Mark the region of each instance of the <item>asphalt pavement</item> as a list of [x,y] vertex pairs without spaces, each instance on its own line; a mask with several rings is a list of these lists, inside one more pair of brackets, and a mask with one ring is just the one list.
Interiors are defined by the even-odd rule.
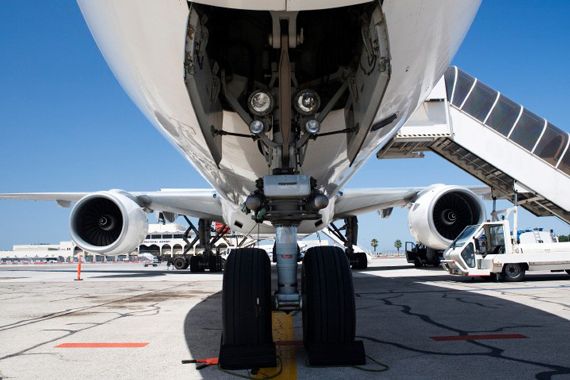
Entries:
[[[271,376],[281,371],[277,378],[330,379],[362,378],[411,379],[570,378],[570,277],[566,274],[537,273],[528,275],[524,283],[502,283],[451,276],[439,269],[415,269],[400,258],[372,260],[369,270],[354,273],[358,322],[357,335],[364,343],[368,358],[365,367],[314,368],[307,365],[302,340],[301,315],[274,315],[274,334],[281,360],[279,369],[262,369],[255,377]],[[217,358],[221,333],[221,274],[167,271],[164,264],[157,268],[145,268],[140,264],[85,264],[81,281],[75,281],[75,267],[71,265],[46,264],[42,265],[0,265],[0,379],[222,379],[253,375],[246,371],[224,372],[212,365],[199,370],[195,364],[182,364],[183,360]]]

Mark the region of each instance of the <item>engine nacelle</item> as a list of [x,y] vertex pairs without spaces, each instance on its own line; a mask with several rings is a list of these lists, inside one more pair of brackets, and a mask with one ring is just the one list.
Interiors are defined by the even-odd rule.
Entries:
[[109,255],[116,255],[129,253],[135,250],[141,243],[148,232],[148,220],[145,212],[128,194],[117,190],[99,192],[87,195],[77,202],[71,213],[70,220],[70,226],[72,238],[79,247],[88,252]]
[[439,250],[447,248],[466,226],[482,223],[485,217],[485,207],[480,197],[467,188],[456,186],[436,185],[424,191],[413,204],[408,215],[410,234],[419,242],[430,248]]

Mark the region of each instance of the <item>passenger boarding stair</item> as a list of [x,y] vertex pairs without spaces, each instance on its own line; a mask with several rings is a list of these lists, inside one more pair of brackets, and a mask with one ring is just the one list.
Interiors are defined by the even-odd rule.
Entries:
[[430,95],[393,139],[376,154],[379,159],[398,158],[422,158],[425,151],[432,151],[474,176],[492,188],[494,197],[514,200],[516,191],[518,204],[538,216],[556,216],[570,224],[570,167],[569,134],[557,128],[550,123],[455,67],[450,67]]

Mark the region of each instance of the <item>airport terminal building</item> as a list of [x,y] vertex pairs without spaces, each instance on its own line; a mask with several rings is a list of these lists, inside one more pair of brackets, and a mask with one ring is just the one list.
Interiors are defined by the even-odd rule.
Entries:
[[150,224],[148,234],[143,242],[135,251],[116,256],[108,256],[86,252],[76,246],[74,242],[70,241],[63,241],[58,244],[32,244],[14,245],[11,251],[0,251],[0,262],[73,262],[80,255],[88,262],[137,261],[139,253],[148,253],[158,256],[169,256],[183,253],[187,246],[184,237],[185,228],[177,224]]

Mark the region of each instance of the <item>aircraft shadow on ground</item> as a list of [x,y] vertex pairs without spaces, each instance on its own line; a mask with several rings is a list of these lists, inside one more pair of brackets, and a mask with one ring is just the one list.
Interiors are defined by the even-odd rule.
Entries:
[[[527,378],[548,379],[556,375],[570,375],[570,362],[567,345],[570,340],[570,321],[540,310],[512,301],[476,293],[474,287],[472,292],[423,284],[428,281],[448,281],[452,276],[436,277],[431,276],[387,278],[360,273],[354,280],[358,321],[357,328],[357,339],[363,340],[368,355],[386,364],[391,368],[382,374],[389,378],[417,377],[422,373],[427,378],[489,378],[502,373],[511,378]],[[192,308],[186,316],[184,323],[184,332],[187,345],[193,358],[217,357],[221,335],[221,293],[216,293]],[[325,378],[344,378],[348,376],[373,377],[380,374],[363,372],[353,368],[305,368],[302,373]],[[473,334],[523,334],[521,339],[457,341],[445,342],[435,341],[433,337],[467,335]],[[222,378],[228,375],[210,366],[199,373],[204,378]],[[541,286],[549,287],[544,281],[555,281],[568,277],[555,276],[533,276],[528,280],[541,282]],[[500,295],[502,289],[517,289],[518,284],[502,283],[500,288],[492,288]],[[479,282],[466,279],[458,279],[465,285]],[[567,287],[556,282],[552,288]],[[547,299],[540,299],[544,302],[556,303]],[[370,360],[368,367],[375,368]]]

